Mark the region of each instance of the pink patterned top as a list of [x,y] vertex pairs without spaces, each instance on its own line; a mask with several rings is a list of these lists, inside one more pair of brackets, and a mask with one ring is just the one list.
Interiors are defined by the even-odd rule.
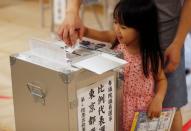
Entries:
[[154,94],[154,79],[152,73],[153,72],[150,72],[148,78],[145,77],[143,72],[142,65],[141,55],[140,54],[134,55],[130,54],[127,50],[127,46],[123,44],[119,44],[115,49],[117,51],[119,51],[123,53],[124,57],[124,59],[129,63],[125,65],[124,70],[124,81],[122,107],[122,112],[121,116],[122,120],[120,123],[121,123],[121,128],[123,128],[119,131],[130,131],[134,115],[135,112],[141,110],[147,110],[149,105],[153,98]]

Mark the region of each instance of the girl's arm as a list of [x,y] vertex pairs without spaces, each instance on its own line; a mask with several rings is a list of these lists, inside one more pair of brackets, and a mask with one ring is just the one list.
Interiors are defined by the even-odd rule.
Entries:
[[164,99],[166,94],[167,86],[167,78],[166,77],[163,69],[161,69],[157,78],[156,79],[156,92],[155,97],[158,97],[159,98],[162,103]]
[[157,77],[156,78],[156,89],[155,93],[156,91],[155,97],[159,97],[162,102],[163,102],[164,99],[166,94],[167,86],[167,79],[163,69],[162,70],[161,66]]
[[112,43],[115,39],[115,33],[112,31],[100,31],[86,27],[85,26],[85,31],[84,36],[90,38],[100,41],[102,41]]
[[158,74],[155,78],[156,86],[155,95],[149,107],[148,112],[148,116],[151,118],[155,117],[159,117],[160,115],[161,110],[162,112],[162,104],[166,94],[167,86],[167,81],[163,68],[162,70],[161,66]]

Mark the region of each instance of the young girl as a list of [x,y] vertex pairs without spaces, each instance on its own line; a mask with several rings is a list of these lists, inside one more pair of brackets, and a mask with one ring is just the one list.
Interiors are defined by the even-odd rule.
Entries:
[[167,81],[163,69],[163,55],[160,48],[159,41],[158,31],[157,14],[157,10],[152,0],[123,0],[118,3],[115,8],[113,13],[114,19],[114,31],[99,31],[95,30],[85,27],[85,36],[102,41],[113,43],[112,46],[114,50],[122,52],[124,55],[124,59],[129,62],[124,68],[124,79],[122,113],[122,121],[121,125],[122,131],[130,131],[135,111],[145,110],[148,112],[148,116],[152,118],[155,117],[159,117],[162,109],[162,104],[165,96],[167,85]]

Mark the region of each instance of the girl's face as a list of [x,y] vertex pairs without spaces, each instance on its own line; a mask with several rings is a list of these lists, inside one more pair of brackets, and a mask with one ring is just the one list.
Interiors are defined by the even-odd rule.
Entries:
[[118,41],[122,44],[126,44],[127,46],[133,44],[135,44],[138,39],[138,32],[133,28],[128,27],[123,25],[120,25],[118,22],[114,21],[114,30],[116,34]]

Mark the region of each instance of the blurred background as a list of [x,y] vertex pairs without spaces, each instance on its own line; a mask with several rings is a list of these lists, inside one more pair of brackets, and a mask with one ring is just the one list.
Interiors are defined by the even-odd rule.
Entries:
[[[63,21],[66,4],[66,0],[0,0],[0,63],[0,131],[15,131],[14,118],[14,113],[12,95],[11,75],[9,63],[9,55],[24,51],[29,49],[28,42],[29,38],[35,37],[46,40],[51,40],[55,38],[54,33],[57,29],[59,24]],[[88,3],[84,3],[82,6],[81,15],[85,25],[90,26],[94,28],[101,29],[109,29],[111,26],[112,8],[114,4],[113,1],[103,0],[97,2],[97,0],[93,0],[93,2]],[[188,71],[191,70],[191,36],[188,35],[185,43],[186,55],[187,79],[188,88],[189,96],[188,95],[189,102],[186,106],[181,109],[183,116],[183,120],[185,125],[191,118],[191,73]]]

